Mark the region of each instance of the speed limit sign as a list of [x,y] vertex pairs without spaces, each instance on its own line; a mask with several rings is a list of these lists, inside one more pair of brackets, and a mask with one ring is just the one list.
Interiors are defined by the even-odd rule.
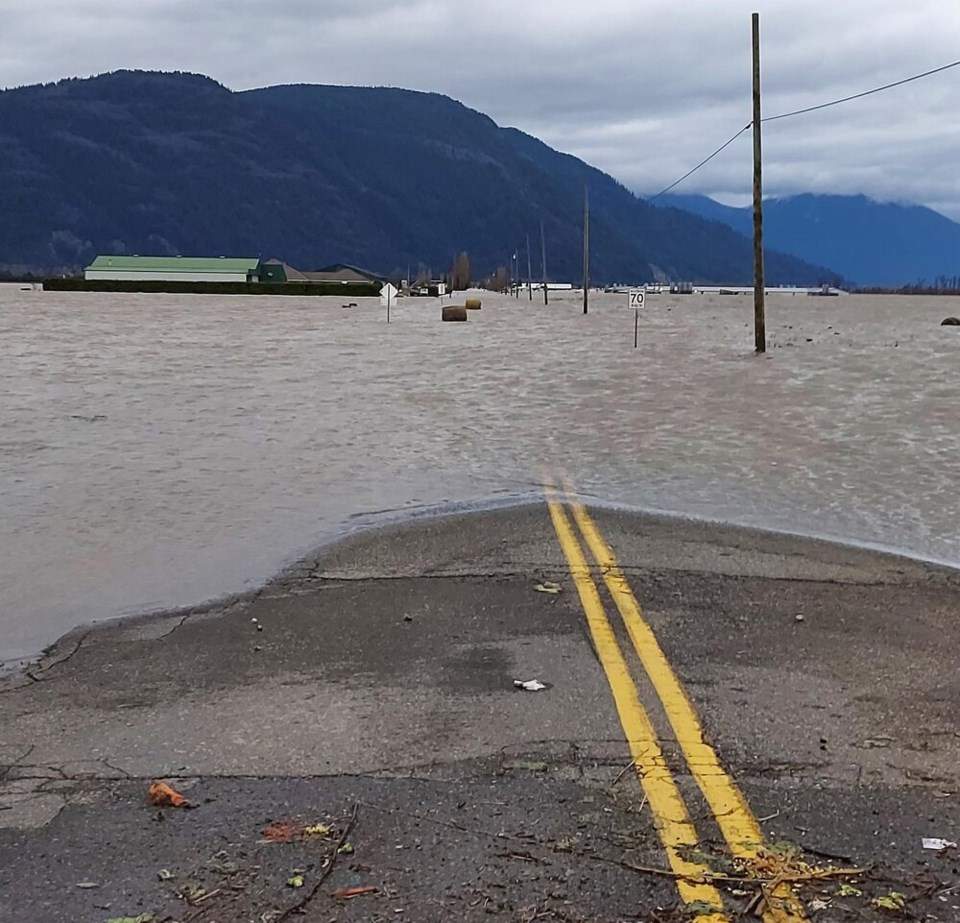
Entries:
[[636,309],[640,309],[644,307],[645,299],[645,290],[631,290],[629,293],[629,307]]

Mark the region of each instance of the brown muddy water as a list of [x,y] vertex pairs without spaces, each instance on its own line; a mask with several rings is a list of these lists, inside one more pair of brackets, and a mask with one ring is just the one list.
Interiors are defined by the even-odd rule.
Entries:
[[345,311],[339,299],[41,293],[0,285],[0,488],[0,660],[14,666],[80,623],[195,603],[256,586],[299,555],[354,525],[437,504],[532,496],[546,479],[565,472],[594,500],[883,546],[960,564],[960,329],[938,326],[960,303],[947,298],[770,296],[768,310],[769,354],[752,355],[751,299],[731,296],[648,296],[637,349],[633,349],[633,315],[622,296],[597,296],[586,318],[575,293],[543,304],[484,295],[484,308],[465,324],[440,324],[437,302],[411,300],[394,305],[389,327],[376,299]]

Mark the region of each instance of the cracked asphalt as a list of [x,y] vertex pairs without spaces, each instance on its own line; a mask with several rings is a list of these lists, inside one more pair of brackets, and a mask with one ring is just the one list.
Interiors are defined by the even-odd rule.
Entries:
[[[154,921],[447,920],[671,921],[686,919],[640,784],[564,558],[543,503],[505,510],[434,518],[356,535],[299,563],[257,593],[208,607],[86,629],[61,640],[26,674],[0,684],[0,921],[85,923],[152,913]],[[803,891],[809,919],[830,922],[884,918],[871,901],[897,892],[905,905],[889,918],[960,921],[960,853],[922,850],[925,835],[960,841],[960,683],[957,679],[960,577],[954,572],[908,560],[799,538],[601,509],[592,509],[724,766],[741,787],[769,842],[792,845],[811,863],[861,867],[853,895],[826,881]],[[697,814],[701,853],[725,869],[724,843],[690,776],[679,769],[676,781]],[[145,792],[154,779],[167,779],[194,803],[192,810],[152,808]],[[750,889],[731,889],[731,918],[749,918]],[[667,757],[682,765],[662,715],[653,714]],[[543,693],[518,692],[515,679],[547,682]],[[280,843],[263,834],[279,821],[292,833]],[[559,596],[534,591],[542,579],[561,584]],[[330,827],[321,837],[302,832],[317,823]],[[373,889],[345,898],[338,890]]]

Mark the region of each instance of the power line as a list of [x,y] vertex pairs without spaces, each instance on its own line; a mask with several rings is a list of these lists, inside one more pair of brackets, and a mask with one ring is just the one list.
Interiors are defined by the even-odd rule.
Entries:
[[752,121],[734,135],[705,159],[679,179],[656,194],[645,200],[649,203],[662,196],[674,188],[692,175],[712,160],[721,153],[731,144],[752,127]]
[[[761,119],[761,123],[776,121],[825,109],[872,95],[910,83],[960,66],[960,60],[890,83],[862,92],[813,106],[787,112]],[[651,203],[683,182],[711,161],[754,125],[750,122],[710,155],[676,181],[645,201]]]
[[960,66],[960,60],[949,64],[888,84],[829,102],[760,119],[762,123],[779,120],[829,108],[837,105],[865,97],[910,83],[955,67]]

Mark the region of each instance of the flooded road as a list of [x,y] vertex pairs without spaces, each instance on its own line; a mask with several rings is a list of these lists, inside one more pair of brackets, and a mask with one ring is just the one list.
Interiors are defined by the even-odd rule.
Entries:
[[633,349],[633,315],[622,296],[598,296],[585,319],[574,294],[549,305],[488,295],[467,324],[440,324],[437,302],[412,300],[394,306],[389,327],[376,299],[345,311],[339,299],[38,293],[0,285],[0,491],[0,660],[17,663],[79,623],[202,601],[255,586],[297,556],[329,537],[390,513],[457,501],[481,501],[532,495],[546,478],[569,472],[584,493],[602,501],[879,545],[960,564],[960,389],[957,376],[960,330],[938,326],[943,316],[960,314],[956,299],[895,297],[801,298],[771,296],[768,303],[769,354],[752,355],[751,299],[731,296],[648,296],[638,349]]

